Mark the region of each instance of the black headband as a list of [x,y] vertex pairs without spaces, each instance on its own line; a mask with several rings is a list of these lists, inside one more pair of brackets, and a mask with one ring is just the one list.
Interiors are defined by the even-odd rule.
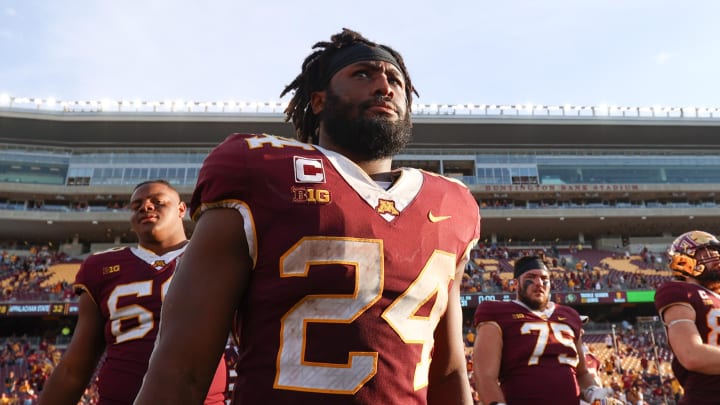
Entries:
[[327,66],[327,71],[323,79],[323,83],[327,83],[341,69],[353,63],[364,61],[384,61],[392,64],[402,72],[400,65],[394,56],[387,50],[379,46],[369,46],[363,43],[354,43],[354,44],[340,48],[335,54],[331,56]]
[[541,259],[537,258],[529,258],[524,260],[518,260],[515,265],[514,272],[514,278],[518,278],[527,271],[539,269],[542,270],[548,270],[546,265]]

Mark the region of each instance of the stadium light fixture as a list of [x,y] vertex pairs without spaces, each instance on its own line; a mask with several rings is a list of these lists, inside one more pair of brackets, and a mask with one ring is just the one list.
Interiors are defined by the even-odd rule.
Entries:
[[697,117],[697,109],[694,107],[681,107],[680,109],[681,117],[687,117],[690,113],[693,116]]
[[[530,103],[520,104],[444,104],[433,103],[429,104],[412,104],[413,114],[430,115],[468,115],[501,116],[513,111],[515,116],[533,116],[537,115],[581,117],[585,116],[600,117],[604,116],[616,118],[625,117],[658,117],[692,119],[720,119],[720,107],[696,107],[692,106],[680,107],[646,106],[638,107],[601,104],[594,106],[573,105],[568,103],[561,105],[546,105]],[[53,97],[43,98],[14,97],[6,93],[0,93],[0,106],[21,109],[30,108],[56,110],[62,112],[79,112],[83,113],[140,111],[147,112],[208,113],[220,110],[224,113],[255,113],[266,112],[280,115],[287,107],[287,101],[185,101],[180,99],[157,101],[136,99],[131,101],[103,99],[87,100],[58,100]]]

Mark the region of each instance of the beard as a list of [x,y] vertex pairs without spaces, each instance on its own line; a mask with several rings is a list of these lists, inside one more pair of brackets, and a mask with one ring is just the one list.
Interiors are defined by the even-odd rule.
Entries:
[[541,299],[537,299],[530,296],[527,292],[530,286],[521,286],[518,290],[518,299],[522,302],[532,310],[540,311],[546,309],[549,301],[549,295],[544,295]]
[[325,106],[321,113],[321,117],[326,133],[335,144],[348,152],[361,161],[370,161],[394,156],[404,149],[411,139],[411,125],[409,115],[409,111],[397,121],[393,121],[383,116],[366,117],[365,111],[373,105],[373,100],[362,103],[357,106],[357,117],[353,118],[353,105],[343,101],[332,90],[328,88]]
[[720,281],[716,280],[704,280],[699,282],[704,287],[718,294],[720,294]]
[[713,291],[720,294],[720,269],[718,269],[718,264],[716,260],[712,262],[705,262],[708,264],[704,264],[709,268],[706,268],[701,276],[696,277],[697,282],[704,287]]

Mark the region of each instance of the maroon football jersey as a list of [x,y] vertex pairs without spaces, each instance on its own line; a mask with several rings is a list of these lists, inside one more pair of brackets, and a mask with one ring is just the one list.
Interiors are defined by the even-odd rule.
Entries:
[[[667,308],[675,304],[691,305],[696,314],[695,324],[704,343],[720,347],[720,296],[713,292],[699,285],[678,281],[669,281],[661,285],[656,292],[655,299],[655,306],[661,316]],[[672,361],[672,368],[675,376],[684,388],[685,394],[680,404],[718,404],[720,396],[720,376],[702,374],[685,369],[675,357]]]
[[[75,280],[75,288],[78,294],[87,293],[93,299],[105,321],[105,357],[98,374],[99,404],[132,404],[140,388],[154,344],[159,323],[161,305],[175,269],[176,259],[183,252],[184,248],[159,256],[145,249],[124,247],[94,254],[83,262]],[[210,403],[223,403],[226,376],[224,367],[215,377],[212,389],[207,398],[217,400]]]
[[499,301],[484,301],[475,309],[474,324],[493,322],[501,329],[503,344],[499,380],[508,405],[533,405],[542,404],[565,405],[578,405],[580,400],[580,392],[576,376],[576,368],[579,361],[579,356],[574,342],[579,335],[582,325],[578,312],[569,307],[552,303],[554,310],[545,312],[547,316],[541,315],[516,301],[505,302]]
[[380,187],[350,160],[336,153],[314,146],[275,136],[234,134],[212,151],[203,165],[190,209],[195,219],[205,210],[223,206],[235,209],[244,216],[246,234],[254,266],[244,305],[238,317],[240,341],[235,400],[237,404],[276,403],[313,404],[425,404],[434,329],[447,308],[448,292],[458,266],[464,266],[470,248],[479,236],[479,208],[465,186],[453,180],[414,169],[399,169],[397,179],[388,191]]

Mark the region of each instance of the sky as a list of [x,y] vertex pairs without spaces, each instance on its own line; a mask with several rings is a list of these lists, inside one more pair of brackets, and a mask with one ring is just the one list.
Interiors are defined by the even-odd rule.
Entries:
[[326,40],[345,27],[358,31],[371,40],[392,46],[402,54],[420,96],[415,102],[427,104],[458,104],[615,106],[720,107],[720,0],[494,0],[443,1],[209,0],[0,0],[0,95],[73,101],[99,99],[214,101],[224,100],[281,101],[279,93],[295,77],[314,43]]

